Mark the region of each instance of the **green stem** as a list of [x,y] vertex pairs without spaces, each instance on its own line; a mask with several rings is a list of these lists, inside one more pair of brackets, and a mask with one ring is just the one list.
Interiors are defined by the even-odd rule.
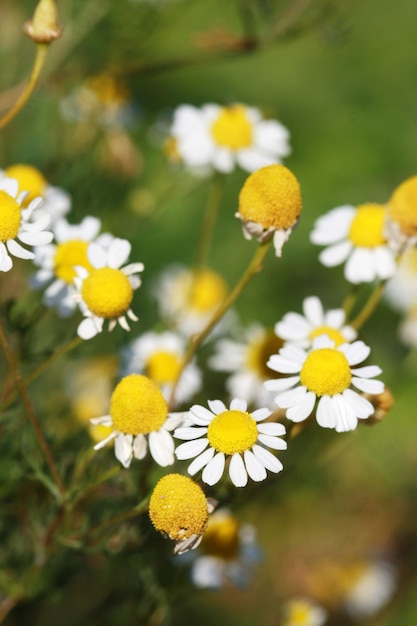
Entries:
[[0,323],[0,341],[4,353],[14,377],[15,384],[20,393],[27,415],[34,429],[39,443],[53,478],[62,497],[65,491],[64,486],[60,477],[54,457],[44,435],[29,397],[18,367],[9,344],[1,322]]
[[386,282],[386,280],[382,280],[375,288],[362,309],[354,319],[350,322],[350,326],[357,330],[359,330],[369,318],[373,313],[381,298]]
[[176,391],[181,375],[185,368],[191,361],[199,347],[225,314],[231,307],[248,283],[262,268],[262,263],[273,239],[269,239],[268,241],[260,243],[250,263],[233,289],[226,298],[223,303],[214,313],[204,329],[198,334],[192,337],[187,351],[178,374],[172,390],[169,402],[169,410],[171,410],[174,404]]
[[213,178],[211,184],[206,208],[201,230],[199,242],[196,255],[195,266],[195,271],[197,271],[205,265],[213,235],[214,229],[218,216],[223,189],[223,184],[224,180],[223,176],[218,175]]
[[69,341],[69,342],[54,352],[31,372],[25,379],[25,384],[29,385],[35,380],[57,359],[66,353],[72,350],[82,343],[83,340],[77,336]]
[[347,320],[354,306],[355,302],[359,288],[359,286],[354,284],[346,296],[342,307],[345,313],[345,317]]

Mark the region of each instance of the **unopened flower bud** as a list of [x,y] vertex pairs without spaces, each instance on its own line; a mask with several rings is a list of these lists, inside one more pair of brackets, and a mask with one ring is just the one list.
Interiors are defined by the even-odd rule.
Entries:
[[50,43],[61,36],[62,28],[58,23],[58,14],[55,2],[55,0],[39,0],[32,20],[28,20],[24,25],[23,30],[27,36],[37,43]]

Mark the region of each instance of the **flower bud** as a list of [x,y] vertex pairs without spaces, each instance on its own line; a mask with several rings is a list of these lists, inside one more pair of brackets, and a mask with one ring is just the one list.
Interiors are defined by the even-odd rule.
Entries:
[[32,20],[28,20],[24,25],[23,29],[25,34],[30,38],[37,43],[44,43],[48,44],[61,36],[62,28],[58,23],[58,15],[55,0],[39,0]]

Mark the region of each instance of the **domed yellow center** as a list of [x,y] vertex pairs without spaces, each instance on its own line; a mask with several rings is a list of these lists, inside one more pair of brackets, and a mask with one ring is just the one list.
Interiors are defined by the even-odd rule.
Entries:
[[160,351],[151,355],[146,364],[146,372],[148,376],[158,384],[163,384],[172,383],[176,380],[181,368],[182,362],[177,355],[170,352]]
[[270,356],[279,352],[283,344],[282,339],[276,336],[272,331],[268,331],[259,339],[248,344],[246,363],[249,369],[256,373],[261,380],[265,380],[273,378],[281,377],[281,374],[275,372],[267,367],[267,362]]
[[335,347],[347,342],[347,340],[338,329],[333,328],[329,326],[324,325],[316,328],[311,331],[308,338],[311,340],[321,335],[325,334],[335,343]]
[[255,420],[250,413],[237,410],[228,410],[215,416],[210,422],[207,435],[210,445],[216,450],[225,454],[231,455],[249,450],[257,441],[258,435],[257,425]]
[[239,549],[239,528],[236,519],[231,515],[220,515],[220,513],[212,516],[209,520],[208,526],[202,541],[201,548],[205,554],[219,557],[225,560],[231,560],[237,557]]
[[332,395],[340,393],[349,387],[352,377],[349,364],[344,354],[338,350],[331,348],[320,348],[309,353],[303,365],[300,375],[302,385],[306,387],[309,391],[313,391],[317,396]]
[[297,220],[301,210],[301,194],[299,184],[296,178],[289,169],[282,165],[277,164],[264,167],[257,170],[248,177],[243,186],[239,195],[239,215],[242,220],[255,222],[264,228],[287,229],[293,226]]
[[398,223],[401,229],[407,236],[411,236],[417,234],[417,175],[407,179],[395,189],[388,203],[388,212],[392,220]]
[[43,197],[47,184],[45,179],[41,172],[32,166],[23,164],[17,164],[6,168],[5,172],[8,177],[16,179],[18,181],[19,191],[25,191],[29,192],[22,204],[25,208],[35,197]]
[[116,387],[111,398],[110,413],[113,423],[114,429],[120,432],[132,435],[147,434],[153,431],[158,431],[164,423],[168,414],[167,404],[157,384],[147,377],[142,375],[133,374],[123,378]]
[[124,314],[128,310],[133,298],[133,289],[126,275],[120,270],[107,267],[93,270],[82,283],[81,294],[84,301],[87,306],[93,314],[103,318],[116,318]]
[[212,270],[204,269],[196,273],[196,275],[191,279],[189,288],[188,303],[190,308],[200,313],[206,313],[211,311],[216,307],[220,305],[225,298],[227,291],[227,285],[221,276]]
[[208,511],[206,498],[200,486],[188,477],[178,474],[167,474],[159,480],[154,489],[149,502],[149,515],[152,523],[158,531],[174,540],[183,540],[195,535],[202,535],[206,529],[208,518]]
[[211,126],[211,134],[215,141],[219,146],[228,148],[232,150],[237,150],[249,147],[253,142],[253,129],[250,120],[248,119],[245,106],[239,105],[233,105],[231,106],[222,108],[217,118]]
[[17,201],[4,190],[0,190],[0,241],[3,242],[16,238],[21,224],[21,209]]
[[65,282],[71,284],[76,273],[74,269],[75,266],[81,266],[85,268],[90,272],[94,270],[87,257],[88,242],[80,240],[71,240],[58,245],[55,253],[54,262],[54,269],[56,276]]
[[351,224],[348,236],[354,245],[358,247],[374,247],[383,245],[385,242],[383,231],[386,212],[384,206],[379,204],[369,204],[358,205],[356,214]]

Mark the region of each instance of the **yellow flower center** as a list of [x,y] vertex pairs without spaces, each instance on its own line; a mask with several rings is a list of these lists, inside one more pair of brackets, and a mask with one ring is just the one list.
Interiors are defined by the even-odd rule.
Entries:
[[261,380],[266,380],[272,378],[278,378],[282,375],[273,371],[266,365],[271,355],[278,353],[283,344],[282,339],[276,336],[272,331],[268,331],[259,339],[249,344],[247,354],[247,366],[258,375]]
[[344,354],[338,350],[331,348],[320,348],[309,353],[304,363],[300,374],[301,384],[318,396],[329,395],[340,393],[349,387],[351,380],[351,373],[349,364]]
[[206,529],[208,518],[208,511],[206,498],[200,486],[188,477],[178,474],[167,474],[159,480],[154,489],[149,502],[149,513],[152,524],[158,531],[174,540],[183,540],[195,535],[202,535]]
[[26,207],[35,197],[43,197],[47,184],[45,179],[41,172],[32,166],[23,164],[17,164],[6,168],[5,173],[8,177],[16,179],[18,182],[19,190],[29,192],[22,204]]
[[4,190],[0,190],[0,241],[3,242],[14,239],[18,234],[21,223],[21,209],[17,201]]
[[401,229],[407,236],[411,236],[417,234],[417,175],[407,179],[395,189],[388,203],[388,212],[392,220],[398,223]]
[[228,410],[215,416],[210,422],[207,435],[210,445],[216,450],[225,454],[231,455],[235,453],[242,453],[250,448],[256,443],[258,436],[257,423],[250,413],[237,410]]
[[286,626],[310,626],[311,622],[312,612],[311,606],[308,602],[301,600],[294,600],[289,603],[287,614],[287,619],[285,623]]
[[357,211],[351,224],[348,237],[356,247],[374,247],[383,245],[386,241],[383,234],[386,211],[384,205],[367,203],[357,207]]
[[120,432],[132,435],[145,434],[159,430],[167,418],[168,410],[167,404],[157,384],[147,377],[142,375],[133,374],[123,378],[118,384],[113,392],[111,399],[110,412],[113,423],[114,429]]
[[83,282],[81,292],[82,298],[87,306],[93,314],[103,318],[116,318],[124,314],[128,310],[133,298],[133,289],[126,275],[120,270],[107,267],[93,270]]
[[301,194],[299,184],[296,178],[289,169],[282,165],[276,164],[261,168],[250,175],[245,182],[239,195],[239,214],[242,220],[258,223],[264,228],[287,229],[292,227],[297,220],[301,210]]
[[207,529],[202,540],[201,548],[206,554],[219,557],[225,560],[231,560],[237,557],[239,549],[239,528],[236,519],[231,515],[221,515],[219,513],[210,518]]
[[114,77],[108,74],[104,73],[85,80],[84,85],[93,91],[96,97],[101,103],[103,105],[108,105],[119,106],[125,104],[128,100],[128,92],[125,85]]
[[336,347],[342,344],[348,342],[339,330],[325,325],[316,328],[312,330],[308,337],[311,341],[315,338],[321,335],[325,334],[334,342]]
[[80,240],[71,240],[58,245],[55,253],[54,262],[54,269],[56,276],[65,282],[71,284],[76,273],[74,269],[75,266],[81,266],[85,268],[90,272],[94,270],[87,257],[88,242]]
[[188,302],[190,308],[195,310],[200,313],[205,313],[209,312],[220,305],[225,298],[227,291],[227,285],[221,276],[212,270],[204,269],[197,272],[195,276],[191,278],[189,287]]
[[176,137],[171,136],[166,139],[163,148],[163,150],[168,159],[173,162],[177,163],[182,161],[181,155],[178,149],[178,143]]
[[246,107],[239,105],[234,105],[227,107],[222,107],[218,117],[212,125],[211,130],[212,135],[216,143],[220,146],[229,148],[235,150],[246,148],[252,145],[253,139],[253,134],[252,125],[247,116]]
[[146,372],[149,377],[157,383],[160,384],[172,383],[177,379],[182,363],[178,356],[170,352],[159,351],[151,355],[146,364]]

